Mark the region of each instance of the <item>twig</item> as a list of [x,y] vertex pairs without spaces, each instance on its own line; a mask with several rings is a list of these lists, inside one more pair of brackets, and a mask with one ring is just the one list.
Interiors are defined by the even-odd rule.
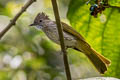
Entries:
[[70,70],[68,61],[67,54],[64,41],[63,30],[61,24],[60,18],[58,10],[58,8],[56,0],[51,0],[53,8],[56,21],[58,31],[59,35],[59,36],[61,47],[63,54],[64,64],[67,78],[67,80],[72,80]]
[[15,24],[17,20],[22,14],[22,13],[26,11],[26,10],[32,3],[36,1],[37,0],[29,0],[21,9],[11,21],[10,19],[10,22],[6,27],[0,34],[0,39],[4,36],[7,31],[14,25],[15,25]]

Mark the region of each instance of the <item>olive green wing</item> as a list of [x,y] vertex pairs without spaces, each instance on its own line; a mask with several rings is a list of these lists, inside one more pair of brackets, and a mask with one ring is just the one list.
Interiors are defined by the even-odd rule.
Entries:
[[74,36],[80,40],[84,41],[85,42],[86,42],[84,38],[83,39],[82,35],[79,34],[81,33],[79,33],[70,26],[65,23],[61,22],[62,26],[64,31]]

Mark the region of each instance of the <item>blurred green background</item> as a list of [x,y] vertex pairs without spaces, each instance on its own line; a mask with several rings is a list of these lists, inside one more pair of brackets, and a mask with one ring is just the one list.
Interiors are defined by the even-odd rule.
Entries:
[[[29,26],[30,23],[32,23],[36,14],[40,12],[44,12],[48,15],[49,15],[52,20],[54,20],[54,17],[52,8],[50,0],[37,0],[37,2],[33,3],[22,16],[18,20],[16,25],[11,28],[0,41],[0,80],[66,80],[64,70],[63,61],[60,49],[60,47],[48,39],[45,34],[41,31],[39,31]],[[107,76],[111,77],[120,78],[120,24],[120,8],[108,8],[101,14],[99,14],[97,18],[90,16],[90,10],[89,12],[90,4],[94,4],[94,0],[88,5],[84,4],[88,1],[86,0],[58,0],[59,10],[61,18],[61,20],[67,23],[72,25],[72,27],[82,34],[85,38],[92,46],[94,48],[100,53],[111,60],[111,65],[105,75],[101,75],[103,76]],[[84,54],[83,54],[72,49],[70,49],[66,51],[68,51],[68,55],[70,67],[71,68],[72,78],[75,79],[93,77],[101,76],[96,70],[94,67]],[[28,0],[0,0],[0,32],[4,29],[9,22],[9,20],[15,16],[16,14],[21,8]],[[120,7],[120,0],[111,0],[109,5]]]

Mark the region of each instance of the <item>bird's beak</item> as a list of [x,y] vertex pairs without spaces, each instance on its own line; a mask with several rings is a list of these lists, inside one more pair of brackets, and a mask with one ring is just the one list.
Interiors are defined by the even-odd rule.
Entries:
[[33,23],[28,26],[33,26],[37,25]]

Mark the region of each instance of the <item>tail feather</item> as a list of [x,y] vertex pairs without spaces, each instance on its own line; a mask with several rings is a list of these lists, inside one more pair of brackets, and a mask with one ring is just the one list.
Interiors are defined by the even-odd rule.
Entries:
[[107,67],[110,63],[110,61],[101,55],[99,54],[93,49],[88,45],[90,44],[80,42],[77,46],[76,48],[80,51],[84,53],[90,60],[96,68],[102,75],[103,73],[104,75],[105,71],[107,71]]
[[93,49],[92,49],[94,54],[96,54],[108,67],[111,63],[111,61],[100,54],[98,53]]
[[107,67],[105,63],[96,55],[92,53],[93,54],[86,54],[86,55],[91,61],[98,71],[102,74],[106,73],[104,72],[107,71]]

